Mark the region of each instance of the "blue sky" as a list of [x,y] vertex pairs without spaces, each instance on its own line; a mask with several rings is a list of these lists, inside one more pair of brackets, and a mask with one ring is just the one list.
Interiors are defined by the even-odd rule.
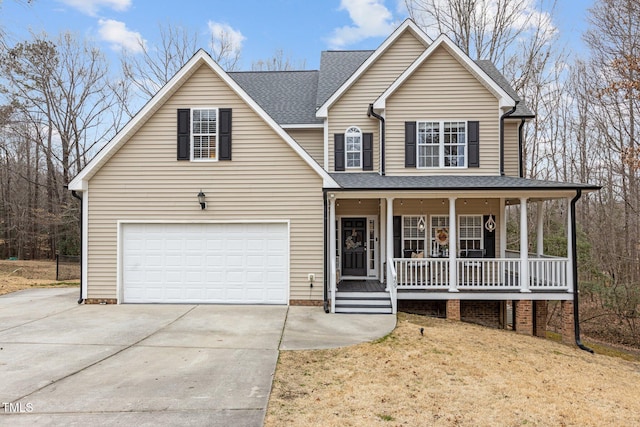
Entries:
[[[153,44],[158,36],[158,25],[164,23],[179,24],[199,33],[201,44],[206,45],[212,30],[223,28],[232,35],[241,50],[241,69],[250,69],[252,62],[272,56],[279,48],[296,63],[305,59],[307,68],[317,68],[321,51],[328,49],[375,49],[407,15],[403,0],[242,0],[224,1],[218,0],[202,1],[184,0],[180,1],[156,0],[35,0],[29,5],[23,0],[5,0],[0,3],[0,24],[14,41],[27,38],[30,30],[36,32],[45,31],[53,37],[63,30],[69,30],[91,39],[114,59],[123,45],[135,50],[138,40]],[[580,32],[584,31],[586,11],[592,0],[559,0],[554,23],[560,33],[561,41],[574,50],[581,50]],[[518,0],[534,5],[536,0]]]

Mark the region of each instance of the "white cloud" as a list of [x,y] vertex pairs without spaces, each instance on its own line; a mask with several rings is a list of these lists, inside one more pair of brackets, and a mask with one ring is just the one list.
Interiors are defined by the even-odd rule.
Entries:
[[208,21],[208,26],[210,33],[215,41],[214,50],[218,49],[222,45],[224,48],[229,50],[229,54],[234,55],[239,54],[242,48],[242,44],[246,37],[238,30],[233,29],[230,25],[224,23],[220,23],[212,21]]
[[335,29],[333,34],[328,41],[331,48],[338,49],[371,37],[387,36],[392,33],[396,25],[393,21],[393,15],[384,5],[382,0],[341,0],[341,2],[339,10],[346,10],[349,14],[352,21],[353,25]]
[[111,48],[115,50],[120,50],[124,49],[130,52],[135,53],[140,52],[146,42],[142,37],[140,33],[127,29],[126,25],[124,22],[108,19],[101,19],[98,21],[99,27],[98,32],[102,40],[111,43]]
[[60,2],[76,9],[85,14],[92,16],[96,16],[99,9],[104,8],[108,8],[117,11],[126,11],[131,5],[133,0],[59,0]]

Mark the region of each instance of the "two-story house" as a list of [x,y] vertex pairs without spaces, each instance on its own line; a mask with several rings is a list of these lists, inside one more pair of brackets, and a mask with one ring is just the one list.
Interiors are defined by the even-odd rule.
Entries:
[[[512,322],[518,332],[542,335],[549,301],[562,301],[567,340],[572,340],[576,291],[575,215],[568,215],[567,258],[546,257],[542,250],[542,211],[545,201],[565,199],[572,212],[582,192],[598,189],[590,185],[522,179],[522,126],[534,116],[491,63],[472,60],[444,35],[432,41],[408,19],[374,51],[323,51],[319,71],[225,72],[203,51],[199,51],[96,156],[68,185],[82,201],[82,300],[88,303],[220,303],[324,305],[328,312],[396,312],[399,305],[417,305],[453,318],[504,326]],[[520,252],[507,252],[506,212],[514,206],[520,206]],[[532,204],[539,215],[535,254],[529,254],[528,210]]]

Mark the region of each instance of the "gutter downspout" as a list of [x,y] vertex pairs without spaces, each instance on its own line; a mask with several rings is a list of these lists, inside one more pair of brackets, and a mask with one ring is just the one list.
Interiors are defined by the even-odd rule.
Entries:
[[520,101],[515,101],[515,104],[512,109],[503,114],[500,118],[500,142],[499,140],[500,146],[500,175],[503,176],[505,175],[504,168],[504,119],[508,117],[514,113]]
[[519,156],[519,176],[520,178],[524,178],[524,171],[523,150],[523,133],[522,133],[524,125],[527,119],[523,118],[522,118],[520,124],[518,128],[518,134]]
[[323,275],[324,279],[323,294],[323,306],[325,313],[329,313],[330,311],[328,299],[328,264],[329,260],[328,255],[328,243],[329,241],[327,237],[329,231],[327,213],[328,208],[327,201],[327,192],[325,189],[323,192],[323,211],[324,237],[325,235],[324,244],[324,265],[323,269],[324,273]]
[[380,139],[381,145],[381,175],[385,177],[385,118],[378,114],[373,111],[373,104],[369,104],[367,115],[369,117],[373,117],[377,119],[381,122],[381,135]]
[[80,201],[79,221],[80,223],[80,293],[79,298],[77,302],[78,304],[82,304],[84,300],[83,299],[82,291],[83,287],[82,281],[83,273],[83,259],[84,255],[82,250],[83,244],[83,201],[82,197],[78,195],[78,193],[74,190],[72,190],[72,196]]
[[571,201],[570,208],[570,212],[572,224],[571,236],[572,242],[571,240],[573,258],[572,262],[573,278],[573,299],[574,321],[575,344],[582,350],[594,353],[594,351],[583,344],[580,338],[579,315],[578,279],[577,258],[576,226],[576,212],[575,207],[576,203],[580,198],[582,193],[582,189],[577,189],[576,196]]

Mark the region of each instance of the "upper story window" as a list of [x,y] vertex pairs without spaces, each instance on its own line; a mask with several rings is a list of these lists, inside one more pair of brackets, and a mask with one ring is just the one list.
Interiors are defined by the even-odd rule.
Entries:
[[360,129],[356,127],[349,127],[345,133],[345,162],[347,168],[362,168],[362,133]]
[[467,123],[463,121],[424,121],[422,122],[417,122],[417,158],[418,162],[417,167],[422,168],[453,167],[466,167],[467,129]]
[[217,160],[218,147],[217,146],[217,137],[218,133],[217,124],[217,109],[192,109],[192,116],[191,120],[192,128],[192,160]]

